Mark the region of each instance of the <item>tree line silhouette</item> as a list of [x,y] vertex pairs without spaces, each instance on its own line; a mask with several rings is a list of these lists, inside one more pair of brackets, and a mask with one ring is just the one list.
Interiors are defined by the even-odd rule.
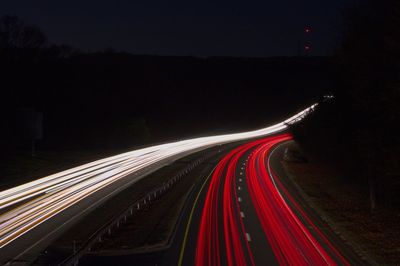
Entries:
[[0,18],[0,64],[2,76],[1,85],[3,126],[1,141],[7,152],[29,148],[28,140],[21,137],[21,123],[29,116],[25,113],[40,112],[43,117],[43,138],[38,141],[39,149],[127,149],[140,145],[197,136],[238,131],[262,127],[284,118],[312,101],[321,91],[321,87],[329,87],[331,80],[327,58],[298,57],[292,58],[245,58],[211,57],[207,58],[141,55],[134,55],[109,49],[96,52],[83,52],[68,46],[51,44],[39,29],[26,24],[17,17],[4,16]]
[[331,160],[339,160],[341,165],[345,164],[352,173],[348,181],[368,187],[371,210],[374,211],[378,205],[400,206],[400,202],[397,196],[400,188],[400,165],[398,161],[400,150],[400,140],[397,135],[400,116],[400,3],[396,1],[389,1],[367,0],[346,11],[344,15],[343,40],[341,47],[333,58],[336,76],[336,83],[334,93],[337,99],[329,104],[322,106],[321,111],[316,113],[298,133],[304,140],[304,146],[314,150],[321,156],[329,156]]

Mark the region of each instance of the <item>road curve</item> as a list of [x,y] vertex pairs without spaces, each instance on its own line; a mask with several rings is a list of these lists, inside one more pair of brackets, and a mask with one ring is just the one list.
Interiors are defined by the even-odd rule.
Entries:
[[[360,262],[351,249],[339,240],[332,231],[326,229],[326,225],[300,200],[297,194],[287,187],[284,180],[276,172],[282,172],[273,156],[280,145],[293,139],[290,134],[280,134],[247,143],[233,150],[222,159],[199,191],[190,214],[187,219],[182,240],[178,240],[180,247],[178,261],[168,260],[174,257],[171,253],[165,256],[164,264],[173,263],[180,265],[348,265]],[[170,253],[177,252],[171,249]]]
[[9,189],[0,192],[0,264],[20,259],[21,255],[26,253],[43,240],[43,236],[55,235],[64,224],[70,224],[82,215],[97,206],[97,204],[119,191],[123,188],[136,182],[142,178],[149,172],[154,171],[166,164],[195,152],[217,145],[274,134],[285,130],[288,124],[301,120],[308,112],[313,111],[317,104],[315,104],[282,122],[266,128],[254,131],[241,133],[199,138],[158,145],[114,156],[100,160],[58,173]]

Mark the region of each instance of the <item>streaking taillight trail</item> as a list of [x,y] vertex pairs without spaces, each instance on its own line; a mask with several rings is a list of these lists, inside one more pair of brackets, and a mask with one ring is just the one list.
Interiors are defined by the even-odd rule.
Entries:
[[[238,200],[236,179],[238,161],[247,152],[251,152],[246,165],[245,178],[252,205],[257,215],[259,223],[269,244],[265,249],[272,249],[276,262],[282,265],[349,265],[348,261],[344,258],[329,240],[317,227],[301,207],[289,193],[272,169],[270,163],[270,156],[275,147],[279,144],[292,139],[290,134],[281,134],[248,143],[233,150],[223,158],[216,168],[211,178],[202,211],[197,238],[195,265],[219,265],[223,264],[232,265],[255,265],[254,255],[246,238],[246,229],[240,216],[241,208]],[[221,257],[223,253],[226,257]]]

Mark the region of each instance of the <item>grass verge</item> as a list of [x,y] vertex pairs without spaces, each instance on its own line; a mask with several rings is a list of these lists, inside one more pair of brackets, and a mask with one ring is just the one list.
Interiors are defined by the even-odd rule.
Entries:
[[[365,190],[359,188],[351,183],[345,181],[346,174],[339,169],[335,168],[332,164],[316,161],[311,159],[306,163],[302,163],[288,160],[283,163],[286,171],[302,189],[307,196],[317,208],[321,210],[324,214],[340,233],[356,250],[360,250],[363,256],[367,256],[381,265],[398,265],[400,261],[400,224],[399,222],[400,214],[399,210],[386,206],[380,206],[376,212],[371,214],[369,207],[368,194]],[[292,144],[288,148],[296,153],[299,153],[299,148],[296,144]]]

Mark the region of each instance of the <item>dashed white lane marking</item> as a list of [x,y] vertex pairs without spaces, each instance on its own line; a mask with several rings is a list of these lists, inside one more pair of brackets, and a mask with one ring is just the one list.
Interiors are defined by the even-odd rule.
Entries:
[[238,186],[238,190],[241,190],[242,189],[241,186]]
[[241,202],[242,202],[242,198],[240,197],[238,197],[238,201]]
[[248,242],[252,241],[251,240],[250,234],[248,233],[246,233],[246,237]]
[[240,212],[241,217],[244,218],[245,218],[245,214],[242,212]]

